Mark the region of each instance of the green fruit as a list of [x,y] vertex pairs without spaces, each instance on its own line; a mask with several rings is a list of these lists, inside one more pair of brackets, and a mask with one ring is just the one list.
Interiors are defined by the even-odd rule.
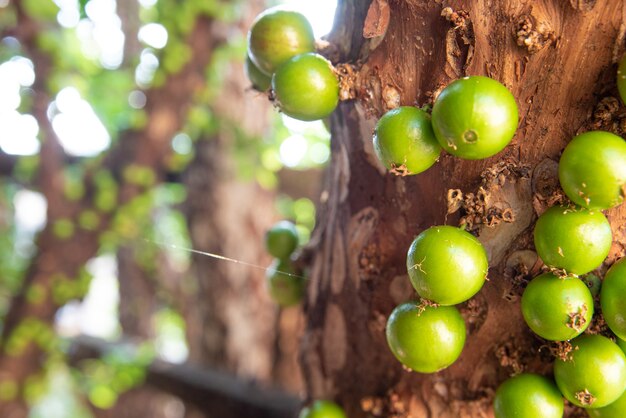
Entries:
[[290,306],[298,304],[302,299],[306,290],[306,279],[298,275],[298,272],[289,260],[281,260],[275,259],[266,272],[266,276],[269,294],[275,302],[281,306]]
[[617,344],[622,350],[622,351],[626,353],[626,341],[619,338],[617,338]]
[[506,87],[497,81],[487,77],[477,76],[471,76],[456,80],[446,87],[435,100],[432,113],[432,122],[435,135],[441,146],[449,153],[464,159],[482,159],[492,156],[504,149],[513,138],[518,124],[518,109],[514,97]]
[[586,284],[590,291],[593,297],[598,296],[600,292],[602,281],[597,275],[590,273],[581,277],[581,280]]
[[345,413],[342,408],[335,403],[331,401],[325,400],[317,400],[310,406],[303,409],[299,414],[299,418],[347,418]]
[[410,247],[407,254],[407,268],[412,285],[421,297],[435,302],[441,305],[454,305],[466,301],[478,292],[484,284],[487,275],[488,265],[487,255],[483,246],[473,235],[459,228],[448,226],[434,226],[424,231],[415,238]]
[[622,340],[626,340],[626,258],[622,258],[611,267],[606,274],[601,288],[600,297],[600,301],[604,318],[610,329]]
[[434,136],[429,115],[423,110],[408,106],[404,106],[388,111],[377,123],[373,139],[374,149],[381,162],[395,174],[404,175],[418,174],[430,168],[437,160],[441,151],[441,147]]
[[305,53],[315,51],[315,38],[310,24],[306,18],[300,13],[275,7],[267,10],[257,16],[248,33],[249,56],[261,71],[270,76],[283,64],[293,57]]
[[623,351],[614,343],[606,337],[599,335],[583,335],[571,341],[572,349],[566,360],[557,357],[554,364],[554,374],[557,385],[564,396],[571,402],[576,405],[587,408],[599,408],[610,404],[618,399],[626,388],[626,358]]
[[624,418],[626,415],[626,390],[617,400],[610,404],[604,407],[595,409],[588,409],[587,412],[590,418]]
[[617,75],[617,84],[620,95],[623,102],[626,103],[626,54],[621,60],[618,68]]
[[307,121],[322,119],[330,115],[337,106],[339,99],[339,84],[331,63],[319,54],[313,53],[307,53],[294,57],[281,66],[273,75],[272,84],[278,106],[282,112],[289,116],[300,120]]
[[280,221],[273,225],[265,234],[265,245],[268,252],[273,256],[280,259],[286,259],[292,254],[297,247],[298,243],[298,234],[295,225],[289,221]]
[[271,84],[271,77],[260,71],[252,61],[247,54],[244,64],[244,71],[246,76],[252,84],[253,88],[258,91],[265,92],[270,88]]
[[410,302],[399,305],[395,308],[387,321],[386,334],[388,344],[392,352],[398,360],[408,368],[423,373],[434,373],[451,365],[461,354],[466,339],[466,329],[464,321],[457,308],[450,306],[425,306],[421,307],[414,302]]
[[606,209],[617,206],[623,202],[624,195],[626,188],[626,142],[619,136],[604,131],[591,131],[579,135],[572,139],[563,152],[559,162],[559,177],[560,183],[567,197],[578,205],[592,209]]
[[572,274],[585,274],[598,267],[608,255],[612,242],[612,234],[610,224],[604,215],[600,211],[593,212],[583,208],[568,208],[560,206],[550,208],[540,216],[535,226],[534,235],[534,241],[537,252],[546,265],[557,268],[563,269]]
[[494,410],[496,418],[562,418],[564,411],[564,402],[561,394],[553,382],[542,376],[536,374],[522,373],[509,379],[500,385],[496,392],[494,400]]
[[570,277],[560,278],[551,273],[544,273],[531,281],[524,291],[521,302],[523,317],[530,328],[538,335],[548,340],[555,341],[564,341],[569,340],[579,335],[589,326],[593,313],[593,298],[586,284],[578,278]]

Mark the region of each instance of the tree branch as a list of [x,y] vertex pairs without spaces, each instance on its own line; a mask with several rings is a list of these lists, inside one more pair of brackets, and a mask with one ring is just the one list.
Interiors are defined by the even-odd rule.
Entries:
[[[231,375],[190,364],[174,364],[159,360],[155,360],[147,367],[145,384],[176,396],[213,416],[224,418],[254,417],[259,418],[295,418],[300,408],[301,402],[297,397],[275,389],[261,387],[253,382],[240,379]],[[87,336],[80,336],[73,339],[70,348],[70,359],[72,365],[79,367],[81,360],[101,357],[105,354],[126,343],[113,343]]]

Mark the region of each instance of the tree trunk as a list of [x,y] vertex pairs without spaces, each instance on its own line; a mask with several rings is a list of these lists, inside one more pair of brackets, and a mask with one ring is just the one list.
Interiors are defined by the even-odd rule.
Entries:
[[[309,248],[314,254],[305,311],[307,322],[300,355],[310,398],[336,398],[352,418],[371,416],[398,417],[494,417],[491,405],[495,388],[512,373],[523,370],[550,374],[552,358],[523,322],[519,302],[524,282],[541,267],[533,248],[532,231],[537,216],[560,191],[555,169],[560,152],[577,132],[601,128],[624,136],[624,106],[616,105],[616,63],[625,48],[626,3],[615,0],[596,5],[594,1],[476,1],[374,0],[369,14],[367,2],[340,1],[332,42],[337,45],[338,61],[365,62],[358,70],[357,101],[342,103],[332,117],[332,159],[328,168],[317,230]],[[487,249],[490,262],[489,280],[477,296],[460,307],[468,327],[468,338],[460,359],[448,369],[432,375],[404,371],[387,347],[384,330],[388,315],[397,304],[415,297],[406,272],[406,253],[412,238],[428,227],[439,224],[459,225],[462,216]],[[372,132],[376,121],[386,109],[400,105],[429,105],[439,90],[454,79],[467,75],[485,75],[500,81],[511,90],[519,106],[520,124],[512,143],[500,154],[484,160],[465,161],[443,153],[437,165],[417,176],[399,177],[386,172],[377,161],[372,148]],[[599,273],[624,253],[626,238],[621,225],[626,217],[626,205],[607,211],[614,233],[614,247]],[[460,189],[463,198],[458,211],[447,198],[450,189]],[[363,28],[380,36],[388,22],[386,35],[365,41],[362,37]],[[567,417],[579,416],[583,411],[568,406]],[[492,216],[473,216],[477,205]],[[485,202],[475,197],[480,186],[486,191]]]

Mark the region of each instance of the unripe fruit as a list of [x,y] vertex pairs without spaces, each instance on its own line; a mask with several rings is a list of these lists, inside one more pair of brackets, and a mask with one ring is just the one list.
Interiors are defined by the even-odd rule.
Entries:
[[589,325],[594,312],[592,295],[586,284],[578,278],[572,277],[560,278],[551,273],[545,273],[531,280],[524,291],[521,302],[523,316],[528,326],[538,335],[548,340],[555,341],[565,341],[574,338],[582,333]]
[[260,70],[256,66],[252,61],[247,54],[244,64],[244,71],[246,76],[252,84],[253,88],[259,91],[264,92],[270,88],[271,84],[271,77],[267,75]]
[[303,298],[306,288],[306,281],[303,277],[299,276],[297,271],[290,261],[286,260],[281,260],[275,259],[266,272],[266,276],[269,294],[276,303],[285,307],[298,304]]
[[494,400],[494,410],[496,418],[562,418],[564,411],[564,402],[561,394],[553,382],[542,376],[536,374],[524,373],[515,376],[507,380],[499,386],[496,392]]
[[268,230],[265,235],[265,245],[268,253],[277,258],[282,259],[288,258],[295,250],[298,244],[298,235],[295,225],[289,221],[279,221]]
[[325,400],[317,400],[310,406],[303,409],[299,414],[299,418],[347,418],[342,408],[335,403],[331,401]]
[[315,41],[312,28],[307,19],[300,13],[275,7],[267,10],[257,16],[248,33],[249,56],[261,71],[270,76],[284,63],[296,55],[315,51]]
[[606,217],[599,211],[593,212],[583,208],[554,206],[545,211],[537,220],[534,231],[534,241],[537,252],[546,265],[565,270],[569,273],[576,274],[584,274],[598,267],[609,253],[612,241],[612,233],[610,225]]
[[626,340],[626,258],[623,258],[611,266],[606,274],[601,288],[600,297],[600,301],[604,318],[610,329],[622,340]]
[[483,285],[487,276],[488,262],[486,251],[478,239],[466,231],[452,226],[434,226],[424,231],[415,238],[410,247],[407,254],[407,268],[412,285],[421,297],[443,305],[452,305],[464,302],[477,293]]
[[620,137],[611,133],[602,131],[591,131],[579,135],[572,139],[563,152],[559,162],[559,181],[567,197],[578,205],[592,209],[606,209],[622,204],[626,190],[626,142]]
[[382,116],[377,123],[373,139],[374,150],[382,163],[395,174],[402,175],[418,174],[430,168],[437,160],[441,151],[441,147],[434,136],[431,123],[430,116],[422,110],[409,106],[403,106],[389,111]]
[[514,97],[506,87],[497,81],[487,77],[477,76],[471,76],[456,80],[446,87],[435,100],[432,112],[432,122],[435,135],[441,146],[450,154],[466,159],[480,159],[489,157],[499,152],[512,140],[518,125],[518,109]]
[[387,342],[392,352],[399,361],[407,367],[420,373],[434,373],[451,365],[461,354],[466,339],[466,329],[464,321],[457,308],[450,306],[420,306],[413,302],[408,302],[395,307],[388,320],[386,330]]
[[278,106],[285,114],[294,118],[305,121],[310,121],[324,118],[330,115],[337,106],[339,98],[339,84],[331,63],[319,54],[313,53],[306,53],[292,58],[280,67],[273,75],[272,84]]
[[599,408],[610,404],[620,397],[626,387],[626,358],[623,351],[614,343],[606,337],[599,335],[583,335],[571,341],[572,347],[566,360],[557,357],[554,364],[554,374],[557,385],[562,393],[568,400],[576,405],[588,408]]

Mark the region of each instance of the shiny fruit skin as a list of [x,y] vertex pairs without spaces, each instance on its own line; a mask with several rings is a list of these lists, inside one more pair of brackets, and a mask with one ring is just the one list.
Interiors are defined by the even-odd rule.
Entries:
[[306,288],[306,280],[298,275],[298,272],[290,261],[275,259],[266,272],[266,276],[268,291],[272,299],[279,305],[285,307],[298,304],[303,298]]
[[600,301],[604,318],[610,329],[622,340],[626,340],[626,258],[622,258],[618,262],[614,263],[607,272],[603,281],[600,293]]
[[299,418],[348,418],[342,408],[335,403],[331,401],[325,400],[315,400],[312,405],[305,408],[299,413]]
[[466,301],[478,292],[484,284],[488,269],[488,261],[486,252],[483,246],[473,235],[459,228],[448,226],[434,226],[422,232],[414,239],[407,253],[407,268],[412,285],[420,296],[441,305],[454,305]]
[[585,208],[602,210],[617,206],[623,202],[626,185],[626,142],[620,137],[611,133],[602,131],[590,131],[577,136],[570,141],[564,150],[559,162],[559,181],[567,197],[575,203]]
[[586,284],[580,279],[573,277],[560,278],[551,273],[544,273],[531,280],[524,291],[521,302],[523,316],[527,324],[536,334],[545,339],[553,341],[565,341],[574,338],[582,333],[589,325],[594,311],[593,298]]
[[451,365],[461,354],[466,339],[466,329],[464,321],[457,308],[450,306],[420,306],[414,302],[407,302],[396,307],[388,319],[386,329],[387,342],[392,352],[399,361],[407,367],[415,371],[423,373],[434,373]]
[[608,405],[604,407],[593,409],[587,409],[587,412],[590,418],[624,418],[626,415],[626,390],[617,400]]
[[502,383],[496,391],[494,402],[495,418],[562,418],[564,411],[564,401],[558,389],[553,382],[542,376],[530,373],[522,373],[511,378]]
[[623,340],[619,338],[617,338],[617,344],[622,350],[626,355],[626,340]]
[[277,258],[282,259],[288,258],[295,250],[298,244],[298,234],[295,225],[289,221],[279,221],[268,230],[265,235],[265,246],[268,253]]
[[296,55],[315,51],[315,40],[312,28],[307,19],[300,13],[275,7],[266,10],[256,17],[248,33],[249,56],[257,67],[268,76],[272,75],[280,66]]
[[322,119],[330,115],[337,106],[339,99],[339,84],[331,63],[319,54],[313,53],[306,53],[292,58],[280,67],[273,75],[272,84],[278,106],[282,112],[289,116],[300,120],[307,121]]
[[617,84],[620,95],[623,103],[626,103],[626,55],[624,55],[620,61],[617,73]]
[[263,92],[267,91],[271,85],[271,77],[267,75],[260,70],[256,66],[247,54],[244,64],[244,70],[245,74],[248,79],[252,84],[253,88],[258,91]]
[[486,158],[496,154],[506,147],[512,139],[517,128],[519,118],[517,105],[511,92],[503,85],[497,81],[487,77],[479,76],[471,76],[459,79],[453,82],[444,89],[436,99],[432,111],[432,122],[435,135],[440,144],[447,152],[460,158],[473,160]]
[[554,374],[557,385],[565,398],[576,405],[587,408],[599,408],[610,404],[618,399],[626,388],[626,358],[623,351],[614,343],[606,337],[599,335],[583,335],[571,341],[573,349],[568,354],[568,360],[557,358],[554,364]]
[[545,211],[537,220],[534,231],[534,241],[537,252],[546,265],[565,270],[569,273],[578,275],[587,273],[596,268],[601,264],[608,254],[612,243],[612,234],[610,224],[604,215],[598,211],[592,211],[582,208],[568,208],[560,206],[554,206]]
[[411,175],[420,173],[431,167],[438,159],[441,151],[441,147],[434,136],[431,123],[430,116],[422,110],[411,106],[403,106],[389,111],[382,116],[377,123],[373,139],[374,149],[379,160],[394,173],[400,175]]

